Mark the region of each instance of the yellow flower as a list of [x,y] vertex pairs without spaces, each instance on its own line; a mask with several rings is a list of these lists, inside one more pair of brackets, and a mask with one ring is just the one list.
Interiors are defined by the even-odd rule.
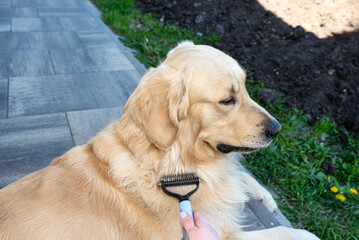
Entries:
[[330,188],[332,192],[336,193],[338,190],[339,189],[335,186],[333,186]]
[[356,189],[350,188],[350,190],[353,194],[358,195],[358,191]]
[[345,196],[341,195],[343,194],[338,194],[334,196],[336,197],[336,198],[341,201],[345,201],[346,200]]
[[328,176],[328,180],[331,180],[330,176]]

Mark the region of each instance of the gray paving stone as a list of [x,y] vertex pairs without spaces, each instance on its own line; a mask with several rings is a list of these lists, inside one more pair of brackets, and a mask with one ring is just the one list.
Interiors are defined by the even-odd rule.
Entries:
[[13,17],[38,17],[36,8],[16,8],[4,7],[0,7],[0,19],[8,19],[10,22],[10,18]]
[[[0,20],[3,19],[10,19],[11,17],[11,9],[10,7],[0,7]],[[1,6],[1,2],[0,1],[0,6]]]
[[244,209],[244,213],[245,217],[242,220],[241,224],[243,227],[243,231],[251,231],[265,229],[265,227],[263,224],[249,207],[248,204],[246,204]]
[[17,32],[20,31],[24,32],[39,31],[60,31],[64,30],[64,29],[60,22],[58,18],[12,18],[12,28],[13,32]]
[[90,16],[86,9],[80,8],[38,8],[38,13],[40,17],[59,17],[78,16]]
[[74,32],[4,32],[0,33],[0,51],[7,50],[22,50],[43,49],[41,50],[50,49],[73,48],[78,48],[83,47],[76,33]]
[[50,17],[46,18],[12,18],[12,32],[23,32],[46,31],[69,31],[74,30],[72,31],[79,30],[100,30],[101,28],[97,21],[92,17]]
[[63,74],[74,73],[89,72],[108,71],[129,70],[133,70],[134,67],[121,52],[118,48],[94,48],[92,49],[63,49],[50,50],[51,56],[55,70],[55,74]]
[[280,225],[285,226],[291,228],[293,227],[286,217],[284,216],[280,210],[278,210],[274,213],[273,214],[274,216],[278,221]]
[[61,8],[76,8],[83,7],[84,5],[83,1],[75,0],[12,0],[12,7],[42,7]]
[[9,119],[4,119],[0,120],[0,188],[5,186],[17,179],[29,173],[45,167],[56,157],[61,155],[73,147],[73,144],[66,117],[64,113],[58,114]]
[[102,31],[78,31],[77,33],[81,41],[86,48],[114,48],[118,47],[116,45],[106,33]]
[[7,110],[8,92],[8,79],[0,79],[0,119],[6,118],[7,116]]
[[24,17],[38,17],[38,14],[36,8],[24,7],[26,8],[11,8],[11,17],[23,18]]
[[67,112],[67,116],[73,138],[76,145],[80,145],[85,144],[92,138],[96,135],[112,122],[116,120],[119,120],[122,115],[123,107],[118,107],[114,108],[98,109],[79,111]]
[[110,28],[100,20],[101,16],[101,12],[96,8],[90,0],[85,0],[86,5],[85,3],[84,9],[85,8],[98,20],[99,24],[102,28],[102,30],[110,36],[112,40],[126,57],[132,64],[141,75],[143,75],[148,71],[144,65],[137,60],[134,56],[134,51],[123,45],[121,41],[119,41],[119,36],[118,36],[112,32]]
[[37,77],[10,78],[9,87],[9,94],[8,113],[9,117],[13,117],[29,115],[35,115],[60,112],[115,107],[124,106],[129,96],[136,87],[137,82],[140,77],[137,71],[122,71],[118,72],[112,72],[90,73],[71,75],[61,75]]
[[10,7],[10,0],[0,0],[0,7]]
[[33,76],[50,75],[54,74],[53,68],[51,62],[48,50],[34,50],[14,51],[10,50],[8,51],[0,51],[0,78],[14,77],[23,76]]
[[280,211],[281,210],[276,210],[278,211],[277,213],[273,213],[268,210],[262,202],[252,201],[248,203],[249,207],[263,224],[266,228],[272,228],[274,227],[284,225],[282,226],[292,227],[288,220],[285,218],[283,218],[283,216]]
[[10,19],[0,19],[0,32],[9,32],[11,29]]

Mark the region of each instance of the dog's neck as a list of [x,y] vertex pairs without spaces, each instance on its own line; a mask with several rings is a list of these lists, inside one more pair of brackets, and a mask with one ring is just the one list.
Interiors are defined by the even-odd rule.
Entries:
[[134,160],[143,167],[150,169],[158,173],[158,175],[171,174],[193,170],[194,167],[197,161],[196,155],[194,154],[195,142],[192,129],[185,126],[180,126],[180,129],[174,142],[171,146],[166,149],[162,149],[156,146],[148,137],[139,125],[134,122],[128,115],[124,115],[121,120],[117,128],[118,135],[122,145],[131,152]]
[[166,197],[158,188],[158,183],[163,175],[188,172],[196,172],[204,183],[201,188],[205,187],[214,191],[225,179],[236,167],[236,161],[226,157],[226,159],[206,159],[198,158],[204,156],[202,151],[207,151],[200,143],[196,143],[194,139],[196,138],[191,129],[187,127],[182,128],[179,132],[176,140],[168,150],[162,150],[156,147],[147,137],[140,127],[125,115],[121,119],[120,123],[113,123],[95,137],[89,143],[93,152],[99,160],[109,166],[108,176],[121,191],[125,192],[135,198],[137,202],[146,200],[145,207],[154,211],[159,211],[164,206],[158,206],[158,202],[163,202]]
[[[194,121],[189,118],[185,119],[178,124],[178,130],[176,138],[172,145],[166,149],[162,149],[157,146],[150,140],[141,127],[129,115],[125,113],[120,122],[116,128],[116,132],[121,143],[132,155],[136,162],[143,164],[147,164],[148,167],[152,167],[157,172],[162,173],[171,174],[192,171],[194,171],[196,166],[205,162],[207,164],[211,161],[216,161],[221,158],[223,158],[223,155],[218,153],[207,144],[199,138],[200,130],[199,124],[195,124]],[[173,170],[172,168],[167,166],[173,166]]]
[[[210,153],[214,150],[209,148],[204,142],[198,140],[198,131],[194,125],[189,121],[182,121],[179,126],[179,130],[175,142],[166,150],[160,149],[153,144],[142,129],[125,113],[119,123],[114,123],[109,126],[90,141],[94,153],[99,160],[109,165],[110,171],[114,176],[111,177],[116,178],[127,168],[139,168],[143,171],[148,171],[155,174],[154,178],[158,181],[163,175],[190,172],[205,172],[207,167],[215,165],[224,159]],[[131,162],[132,166],[124,165],[122,159],[124,159],[126,163]],[[125,171],[132,171],[131,169]]]

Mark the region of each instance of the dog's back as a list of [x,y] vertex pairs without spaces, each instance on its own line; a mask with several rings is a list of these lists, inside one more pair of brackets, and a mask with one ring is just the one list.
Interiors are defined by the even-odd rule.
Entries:
[[[97,161],[89,147],[85,145],[73,149],[59,158],[55,159],[51,165],[46,168],[33,173],[0,190],[0,239],[90,239],[103,238],[104,234],[103,227],[100,219],[97,219],[95,210],[90,208],[96,202],[90,202],[90,199],[96,200],[97,189],[100,185],[105,186],[109,184],[104,184],[107,180],[101,171],[106,171],[106,166]],[[104,186],[102,194],[106,188]]]

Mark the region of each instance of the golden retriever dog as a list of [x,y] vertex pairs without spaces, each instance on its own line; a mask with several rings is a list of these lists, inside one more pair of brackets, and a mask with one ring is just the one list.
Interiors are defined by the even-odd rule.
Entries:
[[[269,209],[273,211],[278,207],[270,194],[245,171],[231,152],[248,153],[268,146],[282,126],[265,110],[250,98],[245,87],[246,74],[235,60],[220,51],[208,46],[196,45],[190,42],[184,42],[168,53],[167,58],[161,65],[145,74],[127,103],[120,121],[111,124],[85,145],[75,147],[63,155],[57,158],[46,168],[30,174],[0,190],[0,239],[97,239],[180,240],[182,236],[179,214],[178,200],[167,196],[158,185],[162,175],[195,172],[201,180],[199,190],[190,198],[194,210],[200,210],[222,239],[255,240],[269,239],[314,240],[319,238],[304,230],[298,230],[282,227],[250,232],[242,232],[240,223],[245,202],[251,199],[262,200]],[[182,187],[179,191],[187,191],[191,186]]]

